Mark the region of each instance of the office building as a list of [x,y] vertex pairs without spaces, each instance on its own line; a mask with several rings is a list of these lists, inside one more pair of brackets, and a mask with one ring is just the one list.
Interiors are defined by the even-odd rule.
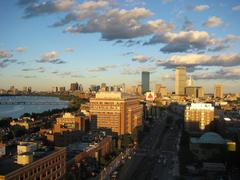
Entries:
[[150,91],[150,72],[143,71],[142,74],[142,94],[146,93],[146,92]]
[[100,91],[107,91],[108,88],[107,87],[106,83],[101,83],[100,88],[99,92]]
[[186,87],[185,88],[185,95],[192,98],[203,98],[204,96],[204,91],[203,87],[195,86],[188,86]]
[[23,93],[26,94],[30,94],[32,92],[32,88],[30,87],[23,87]]
[[176,66],[176,70],[175,85],[175,94],[178,95],[183,95],[185,94],[186,80],[186,67],[184,66],[178,66],[177,68]]
[[71,92],[79,90],[79,85],[76,81],[76,83],[71,83],[70,86],[70,91],[73,91]]
[[98,85],[90,85],[90,89],[89,87],[90,92],[98,92],[100,88],[100,86]]
[[139,100],[136,96],[134,96],[120,92],[98,92],[95,98],[91,98],[90,101],[90,113],[92,128],[95,126],[95,127],[99,128],[103,127],[112,129],[112,131],[118,133],[119,135],[122,134],[132,133],[134,128],[141,125],[142,123],[142,118],[143,108]]
[[214,98],[223,98],[224,96],[224,89],[222,84],[216,84],[214,87]]
[[168,93],[166,87],[161,85],[162,84],[156,84],[155,87],[154,92],[155,92],[157,96],[163,96],[161,97],[167,96]]
[[59,90],[61,93],[65,92],[66,90],[66,88],[64,87],[60,87]]
[[211,105],[213,104],[205,103],[192,103],[191,105],[187,105],[185,109],[185,127],[187,131],[193,131],[204,130],[208,124],[209,125],[214,119],[214,107]]

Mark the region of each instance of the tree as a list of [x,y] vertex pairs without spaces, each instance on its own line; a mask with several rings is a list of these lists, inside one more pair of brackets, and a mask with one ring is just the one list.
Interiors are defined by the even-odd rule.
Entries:
[[130,144],[134,143],[132,141],[131,135],[129,134],[123,134],[125,135],[121,135],[120,134],[119,139],[121,143],[121,147],[123,148],[127,148]]
[[143,137],[143,127],[141,126],[137,126],[139,127],[134,128],[131,136],[133,141],[137,143],[140,143],[142,141]]

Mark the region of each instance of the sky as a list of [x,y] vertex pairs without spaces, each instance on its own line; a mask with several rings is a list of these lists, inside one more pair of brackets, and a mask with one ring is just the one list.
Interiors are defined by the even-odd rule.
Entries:
[[64,86],[68,89],[71,82],[78,82],[86,89],[92,84],[106,83],[111,86],[124,83],[128,86],[141,84],[141,71],[151,71],[151,88],[157,83],[166,86],[169,91],[174,91],[175,75],[176,66],[183,65],[187,66],[188,75],[193,77],[194,85],[203,86],[206,92],[212,93],[215,84],[223,83],[225,92],[240,92],[240,33],[239,29],[240,5],[240,0],[114,0],[15,0],[7,1],[0,1],[0,88],[7,89],[13,85],[21,90],[25,86],[30,86],[35,90],[50,90],[55,86]]

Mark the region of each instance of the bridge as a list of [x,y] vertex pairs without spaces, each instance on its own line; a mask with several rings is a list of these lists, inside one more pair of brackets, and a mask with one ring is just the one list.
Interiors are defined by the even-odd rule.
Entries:
[[43,101],[45,102],[31,101],[0,101],[0,105],[68,105],[68,102],[47,102]]

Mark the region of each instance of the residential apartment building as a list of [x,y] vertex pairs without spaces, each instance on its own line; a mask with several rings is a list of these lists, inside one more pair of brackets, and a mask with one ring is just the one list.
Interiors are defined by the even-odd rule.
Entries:
[[214,119],[214,106],[213,108],[212,104],[206,103],[193,103],[190,105],[186,106],[185,111],[185,126],[186,130],[191,131],[200,130],[204,130],[208,124],[209,125]]

